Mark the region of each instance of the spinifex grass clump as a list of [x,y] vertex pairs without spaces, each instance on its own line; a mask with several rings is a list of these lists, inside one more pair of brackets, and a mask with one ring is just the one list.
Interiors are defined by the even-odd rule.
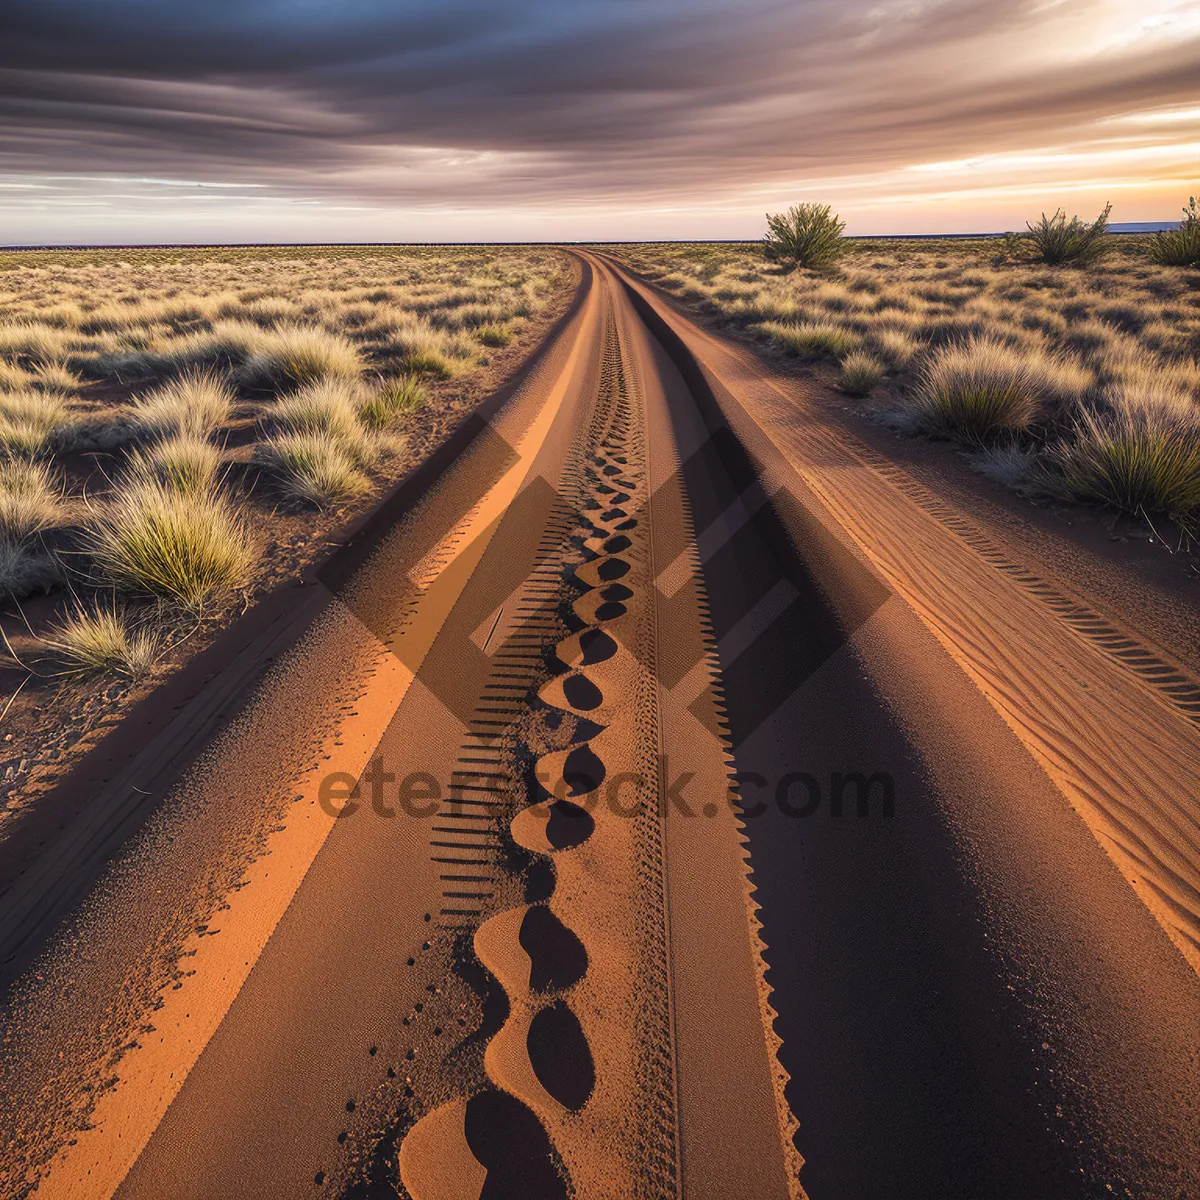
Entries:
[[355,380],[360,375],[363,365],[359,350],[354,343],[344,336],[314,325],[283,326],[264,338],[259,350],[247,360],[242,370],[243,380],[255,386],[296,387],[326,380]]
[[358,415],[363,424],[372,429],[382,429],[398,418],[415,412],[425,403],[426,395],[425,390],[419,379],[411,375],[404,375],[397,378],[384,380],[363,396],[358,406]]
[[770,336],[773,342],[786,351],[802,356],[816,357],[820,356],[839,357],[847,355],[859,348],[862,341],[856,333],[832,322],[778,322],[770,321],[759,324],[758,329]]
[[885,376],[883,365],[871,355],[863,351],[856,351],[846,356],[841,363],[840,387],[851,396],[866,397],[882,382]]
[[1106,414],[1082,411],[1071,436],[1053,451],[1052,456],[1069,491],[1107,503],[1134,514],[1165,513],[1193,532],[1200,531],[1200,418],[1165,408],[1118,408]]
[[1189,198],[1189,205],[1183,209],[1183,218],[1178,228],[1157,233],[1151,247],[1151,259],[1161,265],[1185,267],[1200,266],[1200,212],[1195,196]]
[[228,420],[234,403],[234,398],[225,380],[212,372],[191,370],[135,400],[131,416],[138,431],[151,436],[163,438],[177,437],[204,438]]
[[360,496],[368,490],[369,482],[343,444],[336,439],[314,432],[283,433],[265,441],[256,448],[255,457],[275,478],[280,491],[292,499],[323,508]]
[[764,239],[763,252],[768,261],[780,264],[787,269],[797,268],[820,269],[831,267],[844,252],[845,244],[842,235],[845,225],[828,205],[804,203],[795,205],[784,214],[766,214],[768,231]]
[[136,680],[149,673],[161,651],[161,640],[156,632],[148,628],[136,628],[125,613],[115,607],[89,612],[79,607],[53,628],[43,642],[60,674],[79,677],[113,669]]
[[71,422],[71,412],[66,398],[53,392],[24,389],[0,395],[0,454],[12,457],[34,458],[51,452]]
[[10,543],[23,542],[62,523],[64,512],[61,484],[56,480],[50,468],[41,463],[18,460],[0,461],[0,538]]
[[1108,218],[1112,207],[1111,202],[1090,226],[1075,215],[1068,220],[1064,209],[1058,209],[1051,218],[1043,212],[1037,225],[1027,224],[1029,239],[1033,242],[1038,260],[1055,265],[1068,263],[1086,265],[1096,261],[1108,248],[1109,240],[1107,233]]
[[1020,351],[1001,342],[987,339],[974,339],[945,347],[926,363],[919,376],[914,397],[914,409],[923,423],[942,433],[973,443],[985,444],[1002,435],[1024,432],[1042,415],[1040,389],[1028,358]]
[[157,482],[176,491],[197,496],[205,496],[215,488],[220,462],[220,452],[210,441],[190,434],[185,434],[154,443],[147,448],[134,450],[130,455],[128,465],[130,478],[143,482]]
[[244,582],[250,566],[251,554],[245,527],[226,501],[216,496],[198,498],[157,482],[130,482],[119,487],[99,517],[89,539],[89,549],[100,573],[123,590],[162,597],[196,612]]

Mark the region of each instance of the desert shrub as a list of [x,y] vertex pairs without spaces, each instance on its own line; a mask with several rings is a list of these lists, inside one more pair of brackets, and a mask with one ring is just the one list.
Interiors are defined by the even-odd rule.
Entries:
[[130,479],[141,482],[159,483],[177,492],[200,496],[211,492],[215,487],[220,464],[220,452],[210,441],[194,434],[181,434],[132,451],[128,460],[127,468]]
[[791,353],[803,356],[820,356],[841,357],[859,349],[861,340],[854,332],[839,325],[822,322],[800,322],[794,323],[764,322],[758,328],[769,336],[775,344]]
[[0,461],[0,537],[11,542],[21,542],[62,523],[65,514],[61,487],[46,464],[19,460]]
[[244,364],[241,373],[243,379],[252,385],[283,388],[296,387],[325,380],[355,380],[360,375],[363,364],[357,347],[345,337],[314,325],[280,326],[270,334],[260,333],[264,343]]
[[204,438],[228,421],[234,404],[234,398],[225,380],[212,372],[191,370],[148,393],[135,399],[130,417],[138,431],[159,438],[179,437]]
[[834,264],[846,249],[842,235],[845,225],[828,205],[804,203],[792,206],[786,213],[766,215],[768,230],[763,243],[763,252],[768,261],[780,264],[789,269],[800,267],[815,269],[826,268]]
[[1054,265],[1069,263],[1084,265],[1094,262],[1108,249],[1110,240],[1107,234],[1108,217],[1112,207],[1110,203],[1090,226],[1075,215],[1068,220],[1065,211],[1060,208],[1050,218],[1043,212],[1037,225],[1027,223],[1028,239],[1033,243],[1038,261]]
[[1183,218],[1177,229],[1157,232],[1151,245],[1150,256],[1153,261],[1161,265],[1187,267],[1200,266],[1200,212],[1195,196],[1189,198],[1188,206],[1183,209]]
[[1193,417],[1162,409],[1125,407],[1102,414],[1083,409],[1069,439],[1053,449],[1052,458],[1070,492],[1108,503],[1131,513],[1165,513],[1194,530],[1200,520],[1200,423]]
[[873,356],[863,351],[855,351],[844,358],[841,363],[840,387],[850,395],[861,397],[868,396],[883,380],[885,376],[883,365]]
[[352,455],[337,441],[319,433],[285,433],[260,443],[255,450],[255,458],[275,479],[281,491],[290,498],[322,508],[353,498],[364,493],[369,486],[369,481],[358,468]]
[[25,390],[0,395],[0,455],[26,457],[32,458],[50,452],[70,422],[71,414],[67,400],[57,393]]
[[424,388],[417,377],[405,374],[399,378],[384,380],[364,395],[358,406],[358,413],[363,424],[373,429],[382,429],[397,418],[414,412],[424,404],[426,397]]
[[250,548],[244,526],[227,502],[213,495],[198,502],[196,496],[179,492],[158,482],[132,482],[122,485],[99,516],[87,544],[98,570],[108,581],[125,590],[163,597],[195,612],[242,583],[250,566]]
[[90,612],[79,607],[54,627],[42,642],[62,674],[79,676],[114,670],[135,679],[143,677],[151,671],[161,652],[161,639],[152,629],[135,627],[126,614],[115,607]]
[[912,402],[919,418],[933,429],[969,442],[985,444],[1000,435],[1025,431],[1042,415],[1041,388],[1027,356],[1004,343],[989,339],[978,338],[941,348],[921,369]]

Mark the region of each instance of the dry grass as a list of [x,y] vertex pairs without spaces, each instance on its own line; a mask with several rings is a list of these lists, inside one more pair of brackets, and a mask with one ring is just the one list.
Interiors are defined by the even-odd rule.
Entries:
[[197,613],[241,584],[250,570],[252,554],[244,523],[226,500],[211,495],[199,503],[195,497],[155,482],[132,482],[121,485],[98,517],[87,548],[105,578],[126,591],[165,598]]
[[417,377],[406,375],[393,379],[379,381],[378,385],[365,394],[358,404],[358,414],[361,421],[370,429],[383,429],[399,418],[417,411],[425,403],[426,395],[424,388]]
[[12,457],[37,457],[52,452],[63,433],[69,427],[71,418],[69,403],[66,398],[56,393],[33,390],[22,390],[0,395],[0,453]]
[[213,492],[216,487],[221,458],[219,450],[209,441],[192,433],[184,433],[131,451],[127,464],[127,475],[130,480],[139,483],[156,483],[177,492],[201,498]]
[[[778,349],[810,360],[805,370],[821,375],[835,356],[844,365],[828,380],[848,391],[846,366],[865,352],[888,374],[869,389],[873,404],[898,428],[921,427],[987,449],[987,472],[1014,481],[1050,474],[1070,493],[1132,511],[1167,513],[1191,521],[1186,494],[1200,402],[1200,277],[1195,270],[1151,262],[1154,238],[1122,235],[1088,240],[1085,255],[1105,244],[1108,252],[1097,264],[1048,266],[1032,262],[1028,238],[939,241],[852,241],[837,272],[779,271],[755,245],[628,246],[619,251],[635,268],[668,291]],[[1068,241],[1081,231],[1066,221],[1061,232]]]
[[281,492],[291,499],[320,508],[330,507],[364,494],[370,486],[369,480],[359,468],[353,455],[341,441],[319,432],[298,432],[283,434],[266,440],[256,448],[256,458],[274,477]]
[[[255,490],[248,462],[257,461],[287,495],[323,506],[361,497],[378,483],[377,468],[403,441],[393,428],[424,402],[427,392],[417,375],[467,377],[550,301],[566,277],[566,259],[557,251],[533,248],[357,247],[0,251],[0,591],[20,598],[73,577],[77,585],[121,589],[136,614],[136,596],[160,597],[211,614],[238,585],[270,568],[253,562],[245,531],[278,508],[270,489]],[[79,535],[66,528],[90,510],[90,523]]]
[[234,404],[234,396],[225,380],[210,371],[189,370],[158,388],[135,399],[131,416],[138,431],[152,437],[163,438],[185,437],[195,439],[205,438],[228,421]]
[[0,538],[11,543],[19,543],[62,524],[66,516],[62,485],[45,463],[18,460],[0,462]]
[[240,374],[243,381],[258,387],[290,388],[331,380],[356,380],[361,373],[364,365],[358,347],[346,337],[315,325],[284,326],[271,333],[260,333],[259,348],[244,362]]
[[58,673],[73,676],[85,676],[114,670],[133,679],[139,679],[150,673],[162,652],[162,638],[156,630],[135,625],[124,611],[114,606],[92,612],[79,607],[54,626],[42,643]]
[[844,391],[853,396],[862,397],[868,396],[883,382],[886,372],[880,361],[868,353],[861,351],[854,351],[846,356],[841,363],[840,385]]

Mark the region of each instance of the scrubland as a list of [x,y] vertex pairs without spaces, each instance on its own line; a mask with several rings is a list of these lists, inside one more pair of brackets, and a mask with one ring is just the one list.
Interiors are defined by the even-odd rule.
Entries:
[[0,594],[10,659],[6,675],[29,693],[98,672],[140,679],[204,625],[216,622],[310,548],[441,434],[453,413],[477,400],[538,337],[539,323],[565,296],[572,269],[561,252],[532,248],[293,248],[0,251]]
[[1120,236],[1099,261],[1083,267],[1034,263],[1028,239],[1009,239],[851,240],[838,264],[821,271],[784,270],[765,259],[760,246],[741,244],[622,246],[618,253],[645,277],[840,388],[877,417],[901,431],[952,439],[969,450],[982,471],[1022,488],[1103,505],[1152,520],[1172,518],[1184,538],[1200,534],[1200,268],[1164,266],[1149,260],[1149,238]]

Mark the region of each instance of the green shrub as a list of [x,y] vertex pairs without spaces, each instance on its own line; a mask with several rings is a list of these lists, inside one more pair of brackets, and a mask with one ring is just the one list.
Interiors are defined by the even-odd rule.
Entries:
[[1065,210],[1059,208],[1051,218],[1043,212],[1037,225],[1027,224],[1029,240],[1033,242],[1038,260],[1053,265],[1069,263],[1084,265],[1094,262],[1109,248],[1110,239],[1107,234],[1108,218],[1112,207],[1110,202],[1094,222],[1088,225],[1077,216],[1067,219]]
[[1183,218],[1177,229],[1157,232],[1151,246],[1150,255],[1152,260],[1160,265],[1190,267],[1200,266],[1200,212],[1195,196],[1189,198],[1189,205],[1183,209]]
[[832,211],[830,206],[807,203],[792,206],[785,214],[766,214],[768,230],[763,243],[764,254],[768,261],[778,263],[788,269],[799,267],[820,269],[832,266],[847,248],[842,235],[845,225]]
[[223,498],[207,497],[202,501],[156,482],[131,482],[121,486],[101,514],[87,545],[99,570],[112,583],[124,589],[164,597],[196,612],[243,582],[250,566],[250,549],[244,525]]

